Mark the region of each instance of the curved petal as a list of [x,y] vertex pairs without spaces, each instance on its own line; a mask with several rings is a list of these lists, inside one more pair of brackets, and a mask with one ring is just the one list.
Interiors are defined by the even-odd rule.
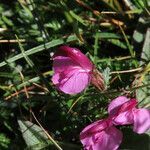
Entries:
[[108,111],[109,115],[113,115],[116,114],[119,109],[120,109],[121,105],[130,100],[126,97],[124,96],[120,96],[110,102],[109,106],[108,107]]
[[80,72],[80,70],[76,69],[71,71],[66,75],[69,77],[64,77],[62,81],[61,79],[59,86],[58,84],[58,88],[62,91],[67,94],[75,94],[79,93],[85,89],[88,85],[90,81],[91,77],[90,77],[89,73],[85,72]]
[[80,134],[80,140],[83,145],[86,149],[89,149],[91,146],[92,145],[94,144],[94,140],[93,137],[95,133],[93,135],[93,131],[92,133],[90,129],[94,127],[97,127],[99,122],[101,122],[101,120],[99,121],[97,121],[85,127]]
[[93,146],[93,150],[117,150],[120,145],[122,141],[122,132],[120,131],[116,128],[112,126],[113,127],[109,127],[107,130],[100,133],[102,135],[97,135],[97,139],[95,144]]
[[97,132],[94,134],[88,135],[86,138],[82,139],[81,140],[81,141],[83,145],[85,150],[117,150],[119,146],[121,143],[122,139],[122,135],[121,131],[120,131],[114,127],[112,126],[113,127],[109,127],[104,130],[100,131],[102,132]]
[[72,60],[71,58],[62,56],[58,56],[54,58],[53,59],[53,69],[55,73],[59,73],[63,71],[69,70],[75,68],[77,68],[79,66],[80,67],[77,63]]
[[60,75],[61,74],[57,73],[53,75],[51,81],[52,79],[53,84],[57,85],[58,84],[59,84]]
[[93,68],[93,65],[86,55],[85,55],[79,50],[75,48],[72,48],[68,46],[61,46],[58,50],[54,56],[54,58],[58,56],[62,56],[69,57],[72,59],[73,59],[73,61],[85,69],[88,69],[90,72]]
[[86,139],[84,138],[89,138],[94,134],[97,132],[99,132],[105,129],[111,125],[111,122],[110,121],[105,119],[106,120],[99,120],[91,124],[84,128],[80,134],[80,139],[82,143],[83,141],[82,140]]
[[116,125],[125,125],[132,124],[133,122],[134,117],[133,114],[133,109],[134,111],[136,104],[137,106],[137,101],[134,99],[132,99],[124,103],[120,106],[119,105],[117,113],[113,115],[113,123]]
[[53,84],[57,85],[59,89],[59,85],[60,86],[63,84],[77,72],[80,70],[78,69],[69,69],[67,70],[67,69],[61,72],[57,72],[53,74],[52,79]]
[[113,124],[116,125],[128,125],[133,123],[133,115],[132,111],[125,111],[127,112],[123,112],[119,114],[115,117],[113,119]]
[[142,108],[144,109],[135,109],[133,113],[134,115],[134,129],[133,127],[134,132],[141,134],[149,130],[150,128],[150,110],[146,109]]

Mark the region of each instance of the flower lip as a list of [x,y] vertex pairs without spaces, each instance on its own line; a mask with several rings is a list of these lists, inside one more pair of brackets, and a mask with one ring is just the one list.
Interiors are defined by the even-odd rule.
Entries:
[[82,139],[83,139],[88,136],[92,136],[91,135],[96,133],[101,132],[107,128],[111,126],[112,126],[111,118],[108,118],[104,120],[100,120],[94,123],[96,124],[86,130],[86,128],[82,131],[81,138]]
[[71,68],[73,69],[71,70],[78,69],[79,72],[85,72],[90,73],[91,71],[92,70],[82,68],[79,66],[75,66]]
[[108,111],[110,116],[114,117],[117,116],[122,113],[132,111],[132,109],[135,109],[137,104],[138,104],[138,101],[135,99],[128,99],[128,98],[124,96],[120,96],[118,97],[112,101],[111,102],[108,107]]
[[130,111],[135,108],[135,107],[137,104],[138,103],[136,99],[132,99],[128,101],[123,104],[122,103],[122,107],[121,105],[120,108],[117,113],[117,115],[121,113],[126,111]]
[[93,70],[93,65],[91,61],[89,60],[87,56],[82,53],[79,49],[70,47],[68,46],[60,46],[56,52],[53,57],[53,59],[58,56],[70,57],[72,60],[80,66],[84,68],[84,69]]

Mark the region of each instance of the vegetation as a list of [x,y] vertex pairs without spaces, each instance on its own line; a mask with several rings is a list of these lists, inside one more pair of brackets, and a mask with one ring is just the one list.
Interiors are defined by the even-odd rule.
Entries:
[[[0,5],[0,48],[1,52],[0,59],[0,130],[0,149],[4,150],[8,149],[13,150],[30,149],[34,150],[53,149],[75,150],[82,149],[79,137],[80,133],[85,126],[97,120],[107,116],[107,107],[109,102],[117,96],[124,95],[137,98],[141,107],[150,108],[150,77],[149,73],[150,69],[150,4],[149,0],[102,0],[100,1],[96,0],[92,1],[88,0],[51,0],[9,0],[7,1],[1,0]],[[52,73],[52,55],[60,45],[67,45],[78,48],[91,59],[98,69],[103,75],[107,88],[103,91],[98,90],[91,85],[82,93],[71,96],[58,91],[51,81]],[[120,127],[123,132],[124,136],[121,149],[149,150],[149,133],[140,135],[133,133],[130,126]]]

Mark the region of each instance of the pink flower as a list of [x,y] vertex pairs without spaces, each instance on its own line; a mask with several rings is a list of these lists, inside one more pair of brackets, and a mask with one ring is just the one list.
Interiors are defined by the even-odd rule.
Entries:
[[107,118],[109,119],[101,120],[97,121],[91,124],[84,128],[82,132],[80,134],[80,139],[84,147],[84,150],[117,150],[120,144],[121,144],[122,138],[122,133],[118,129],[114,127],[111,121],[111,119]]
[[136,99],[128,99],[128,98],[124,96],[120,96],[115,99],[109,104],[108,110],[110,117],[112,117],[114,126],[115,125],[122,125],[133,124],[133,131],[137,133],[141,134],[149,130],[150,128],[150,110],[143,108],[136,108],[136,107],[138,103]]
[[84,147],[84,150],[117,150],[122,140],[122,133],[116,127],[115,129],[115,125],[128,125],[133,124],[133,128],[134,132],[141,134],[149,130],[150,128],[150,110],[143,108],[136,108],[137,104],[138,103],[136,99],[128,99],[127,97],[123,96],[119,96],[110,103],[108,108],[109,116],[107,119],[97,121],[87,126],[80,134],[80,139]]
[[54,74],[52,78],[52,81],[60,91],[62,91],[67,94],[76,94],[82,91],[87,87],[91,80],[92,71],[93,69],[93,65],[89,59],[79,50],[75,48],[73,48],[66,46],[61,46],[58,50],[54,55],[53,60],[53,66]]

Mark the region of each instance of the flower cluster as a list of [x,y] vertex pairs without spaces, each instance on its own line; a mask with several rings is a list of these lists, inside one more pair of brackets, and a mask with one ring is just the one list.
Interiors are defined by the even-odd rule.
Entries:
[[106,119],[97,121],[84,128],[80,135],[80,139],[83,145],[85,150],[114,150],[118,149],[119,145],[121,144],[122,138],[123,137],[121,131],[120,131],[114,126],[121,125],[133,125],[133,131],[139,134],[140,134],[144,133],[150,129],[150,110],[142,108],[136,108],[137,104],[137,103],[136,99],[128,99],[127,97],[123,96],[119,96],[119,97],[115,99],[109,104],[108,109],[109,116]]
[[[137,108],[138,103],[136,99],[129,99],[124,96],[120,96],[115,99],[109,104],[108,108],[108,112],[109,116],[105,119],[97,121],[89,125],[82,131],[80,135],[80,139],[84,147],[84,150],[114,150],[118,149],[119,145],[121,144],[123,135],[121,131],[116,128],[116,126],[121,125],[133,125],[133,131],[139,134],[144,133],[150,129],[150,110],[142,108]],[[104,83],[102,75],[98,71],[93,64],[80,50],[66,46],[61,46],[56,52],[53,57],[53,66],[54,74],[52,78],[53,85],[56,85],[57,89],[67,94],[76,94],[81,92],[91,83],[100,90],[104,90]]]

